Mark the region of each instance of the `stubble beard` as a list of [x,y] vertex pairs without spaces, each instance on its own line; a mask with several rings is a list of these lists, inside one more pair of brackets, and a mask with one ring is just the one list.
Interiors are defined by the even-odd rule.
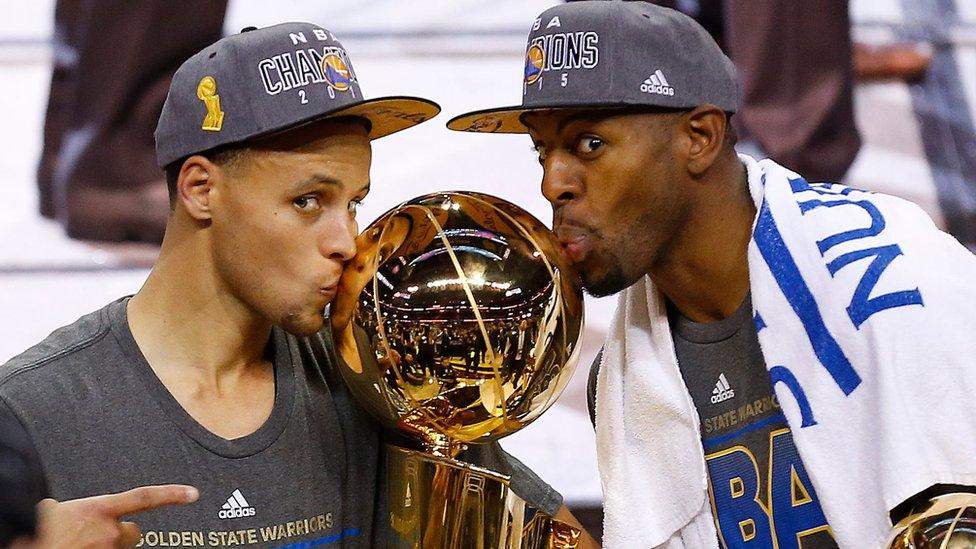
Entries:
[[614,264],[603,276],[598,279],[594,280],[589,279],[585,274],[582,279],[584,290],[593,297],[606,297],[618,293],[630,285],[627,280],[622,269],[618,264]]
[[[604,273],[597,278],[586,274],[594,272],[583,265],[579,266],[582,281],[585,292],[594,297],[605,297],[619,293],[634,284],[648,272],[642,265],[646,262],[648,253],[652,253],[656,248],[655,243],[642,238],[636,242],[607,243],[600,255],[604,258]],[[615,253],[607,250],[615,250]]]
[[313,335],[322,329],[324,325],[324,311],[320,311],[316,314],[303,311],[294,311],[286,314],[276,324],[282,329],[288,333],[297,337],[305,337]]

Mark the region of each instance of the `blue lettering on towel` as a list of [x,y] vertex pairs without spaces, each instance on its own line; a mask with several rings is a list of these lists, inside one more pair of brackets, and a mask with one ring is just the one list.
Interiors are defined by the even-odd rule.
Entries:
[[768,266],[778,286],[801,322],[815,354],[845,395],[850,395],[861,382],[860,377],[835,339],[826,326],[815,299],[785,243],[773,217],[767,202],[764,200],[760,210],[754,236],[757,247]]
[[[818,304],[784,240],[767,202],[763,200],[755,229],[754,240],[774,279],[800,321],[818,359],[845,395],[849,395],[861,384],[861,378],[825,323]],[[841,269],[861,259],[871,260],[854,289],[846,311],[856,330],[872,316],[883,310],[914,305],[925,306],[918,287],[896,291],[872,297],[872,293],[885,271],[903,251],[896,243],[846,252],[825,264],[832,277]],[[884,217],[875,204],[868,200],[852,198],[853,189],[833,184],[811,185],[801,177],[789,181],[793,193],[813,192],[821,197],[797,202],[802,215],[820,208],[832,208],[840,206],[855,206],[865,211],[870,219],[869,226],[849,228],[816,242],[821,256],[839,244],[881,235],[887,226]],[[783,375],[778,381],[784,382],[796,396],[802,395],[802,388],[795,377]],[[808,404],[804,408],[804,427],[816,424]],[[757,315],[757,330],[767,324]],[[871,194],[857,191],[858,196]]]
[[[860,259],[873,258],[858,282],[849,305],[846,309],[849,317],[857,329],[874,314],[883,310],[913,305],[925,306],[918,287],[871,297],[872,292],[884,272],[894,260],[903,253],[897,243],[845,253],[826,265],[832,277],[842,268]],[[810,191],[833,199],[829,200],[814,199],[798,202],[802,215],[821,207],[854,206],[862,208],[872,220],[870,226],[847,230],[831,235],[817,242],[821,257],[834,246],[847,242],[880,235],[886,227],[885,219],[878,208],[870,200],[854,200],[848,197],[855,190],[837,185],[839,192],[833,184],[811,185],[802,178],[790,180],[791,189],[795,193]]]

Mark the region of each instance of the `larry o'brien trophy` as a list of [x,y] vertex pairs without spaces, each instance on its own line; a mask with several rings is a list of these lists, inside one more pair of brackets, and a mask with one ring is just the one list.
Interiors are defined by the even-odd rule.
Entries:
[[487,443],[514,432],[536,419],[556,400],[570,378],[578,358],[583,315],[581,286],[575,273],[559,253],[556,238],[543,224],[519,207],[495,197],[469,192],[440,192],[410,200],[384,214],[358,236],[358,255],[346,268],[331,310],[343,377],[359,403],[386,425],[416,444],[416,449],[387,445],[389,525],[396,547],[435,549],[458,548],[526,549],[575,547],[581,532],[532,508],[510,489],[508,476],[454,459],[469,444]]

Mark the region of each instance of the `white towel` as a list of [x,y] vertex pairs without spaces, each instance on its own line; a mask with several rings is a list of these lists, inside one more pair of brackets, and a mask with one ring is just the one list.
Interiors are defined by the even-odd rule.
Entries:
[[[768,160],[759,162],[742,155],[758,214],[748,256],[753,307],[757,315],[761,348],[794,438],[827,519],[841,548],[880,547],[890,531],[889,509],[936,482],[976,485],[976,367],[976,257],[951,237],[939,231],[918,207],[900,199],[834,185],[807,185],[800,177]],[[605,497],[604,544],[611,548],[654,547],[710,548],[718,546],[706,490],[706,470],[695,410],[678,370],[662,298],[647,277],[621,293],[607,341],[597,387],[596,410],[598,454]]]
[[697,413],[679,373],[663,299],[645,278],[622,293],[615,315],[611,322],[597,382],[596,413],[597,450],[604,495],[604,546],[626,548],[653,547],[666,544],[678,531],[682,532],[667,547],[681,548],[680,538],[693,538],[701,543],[686,542],[684,547],[716,547],[717,534],[708,509],[707,479]]

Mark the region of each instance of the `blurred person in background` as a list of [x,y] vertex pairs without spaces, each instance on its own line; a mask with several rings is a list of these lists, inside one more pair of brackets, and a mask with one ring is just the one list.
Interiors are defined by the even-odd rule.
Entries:
[[185,59],[221,37],[227,0],[174,1],[156,0],[133,2],[122,0],[57,0],[55,11],[53,71],[43,133],[43,149],[37,172],[40,214],[62,223],[69,237],[87,240],[161,242],[169,210],[166,185],[155,162],[153,134],[173,73]]
[[651,0],[655,5],[684,11],[696,19],[728,54],[736,65],[742,92],[742,106],[734,121],[740,141],[749,149],[758,147],[762,153],[813,181],[841,181],[859,151],[861,139],[853,117],[853,81],[890,78],[917,79],[923,74],[932,57],[912,44],[900,43],[879,47],[852,43],[848,0],[814,0],[799,2],[776,0]]
[[0,547],[24,547],[34,537],[37,527],[36,522],[35,507],[47,494],[47,489],[39,459],[29,436],[16,417],[8,413],[0,403]]

